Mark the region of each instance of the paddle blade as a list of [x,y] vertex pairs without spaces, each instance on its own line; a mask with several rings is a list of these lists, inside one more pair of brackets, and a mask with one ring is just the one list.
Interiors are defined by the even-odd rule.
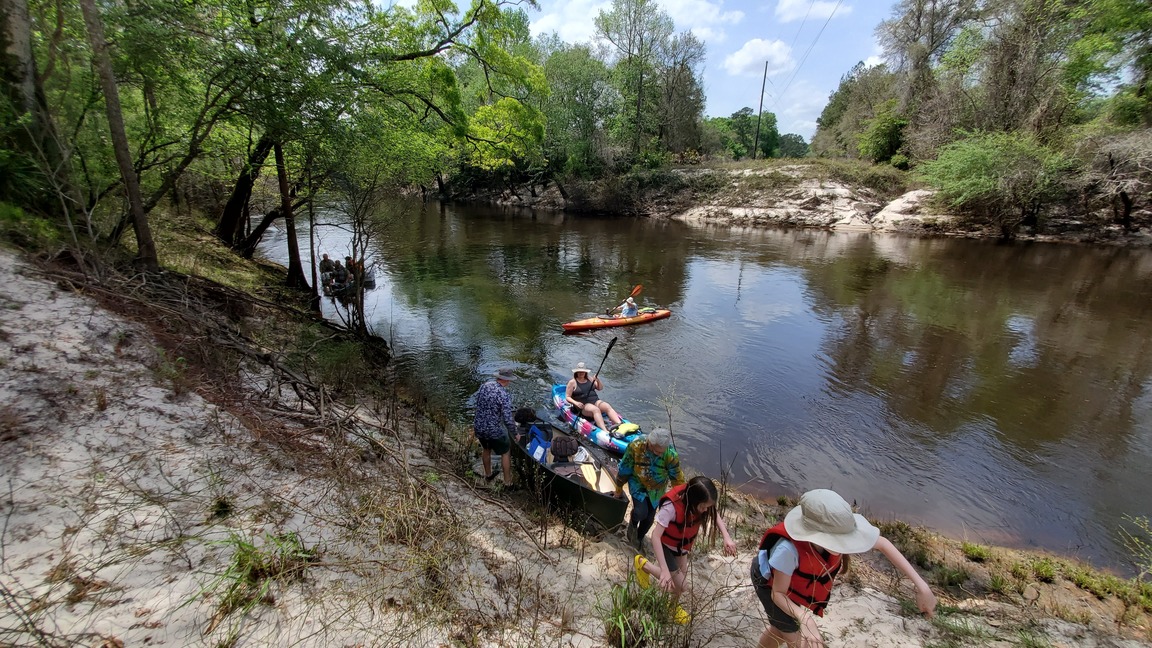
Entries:
[[618,337],[613,337],[608,346],[605,353],[605,359],[618,340]]
[[630,294],[631,297],[634,297],[641,293],[643,287],[641,284],[637,284],[633,289]]

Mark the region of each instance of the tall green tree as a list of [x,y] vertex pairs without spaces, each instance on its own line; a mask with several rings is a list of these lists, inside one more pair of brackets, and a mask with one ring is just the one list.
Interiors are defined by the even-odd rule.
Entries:
[[809,152],[809,145],[801,135],[793,133],[787,133],[780,136],[780,141],[778,151],[778,156],[782,158],[802,158],[807,156]]
[[93,65],[97,71],[104,97],[113,150],[123,180],[133,227],[136,235],[137,251],[136,261],[145,271],[154,272],[159,271],[159,262],[149,223],[144,210],[139,180],[130,152],[117,85],[105,39],[102,19],[93,0],[80,0],[93,57]]
[[545,72],[551,93],[544,103],[543,113],[547,116],[545,151],[549,160],[556,168],[578,176],[590,176],[601,173],[607,158],[607,135],[603,124],[612,121],[612,112],[617,106],[608,66],[594,55],[587,45],[565,46],[552,51],[545,63]]
[[672,36],[674,28],[673,19],[653,0],[614,0],[609,11],[600,10],[595,19],[597,35],[608,43],[616,56],[614,70],[621,101],[617,115],[620,120],[618,136],[621,140],[630,142],[632,155],[639,156],[646,139],[655,133],[655,109],[659,96],[655,82],[657,55]]
[[692,32],[682,32],[671,37],[660,52],[657,80],[660,90],[660,100],[656,108],[660,119],[658,137],[666,150],[677,153],[700,147],[701,133],[701,117],[705,102],[701,73],[706,53],[705,45]]

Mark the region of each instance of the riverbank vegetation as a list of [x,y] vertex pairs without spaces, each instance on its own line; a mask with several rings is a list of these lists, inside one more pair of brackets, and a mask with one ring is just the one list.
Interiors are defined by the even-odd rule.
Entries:
[[[901,0],[877,30],[886,63],[850,70],[823,109],[811,147],[796,133],[779,133],[775,115],[744,108],[728,116],[707,117],[701,72],[707,48],[692,32],[680,32],[654,0],[617,0],[597,14],[594,42],[572,45],[553,35],[531,36],[527,3],[477,0],[465,7],[446,2],[384,8],[336,3],[229,3],[194,7],[166,0],[142,6],[9,0],[2,18],[7,52],[2,68],[0,199],[49,217],[75,246],[114,248],[131,228],[139,266],[158,268],[150,216],[162,202],[197,209],[215,219],[213,233],[228,247],[249,259],[269,225],[281,220],[289,233],[318,207],[345,208],[360,198],[410,191],[460,198],[503,192],[534,195],[552,185],[567,208],[619,204],[629,213],[634,202],[585,198],[676,189],[669,168],[751,158],[829,158],[912,173],[904,183],[935,188],[939,205],[1008,238],[1021,229],[1115,227],[1131,233],[1147,224],[1152,183],[1152,111],[1148,88],[1152,17],[1139,0],[1110,0],[1075,6],[1038,0]],[[312,282],[292,243],[286,283],[303,288]]]
[[845,75],[822,112],[811,144],[814,155],[849,158],[913,169],[924,183],[939,190],[939,202],[1010,237],[1020,228],[1043,228],[1045,219],[1103,222],[1130,231],[1148,224],[1152,209],[1152,12],[1140,0],[1113,0],[1073,4],[1031,0],[984,2],[973,0],[901,0],[876,32],[886,62],[870,68],[860,63]]

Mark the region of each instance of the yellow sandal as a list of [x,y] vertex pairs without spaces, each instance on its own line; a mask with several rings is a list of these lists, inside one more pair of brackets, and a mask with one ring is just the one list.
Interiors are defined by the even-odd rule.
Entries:
[[644,570],[644,566],[648,563],[647,559],[640,555],[635,555],[634,560],[634,565],[636,573],[636,578],[639,585],[643,588],[649,588],[651,583],[649,574]]

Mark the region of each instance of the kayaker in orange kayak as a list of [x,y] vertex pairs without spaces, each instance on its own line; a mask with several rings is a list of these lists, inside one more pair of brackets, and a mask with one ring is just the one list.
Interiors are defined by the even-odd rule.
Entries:
[[634,317],[638,314],[638,308],[633,298],[632,297],[628,297],[625,302],[614,310],[620,311],[619,317],[623,318]]
[[[574,412],[586,418],[594,420],[597,426],[605,430],[610,430],[621,423],[622,419],[610,404],[598,397],[597,389],[603,389],[603,385],[599,377],[589,378],[589,371],[584,362],[580,362],[573,370],[573,377],[567,384],[565,393],[568,404],[572,406]],[[605,415],[613,423],[610,427],[605,421]]]

